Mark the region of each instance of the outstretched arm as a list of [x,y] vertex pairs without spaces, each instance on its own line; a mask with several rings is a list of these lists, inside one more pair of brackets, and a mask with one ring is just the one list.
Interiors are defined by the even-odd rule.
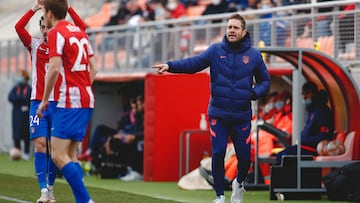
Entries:
[[156,64],[158,65],[154,65],[151,67],[157,69],[157,73],[160,74],[161,74],[167,71],[169,68],[168,64]]
[[32,8],[25,13],[18,21],[15,26],[15,29],[20,39],[24,45],[26,47],[29,49],[31,45],[31,36],[27,30],[25,28],[26,24],[27,25],[31,18],[35,13],[36,12],[42,8],[41,1],[42,0],[36,0],[35,3]]
[[85,30],[87,26],[83,20],[81,18],[71,6],[69,6],[68,11],[68,12],[73,20],[75,25],[77,25],[80,29]]

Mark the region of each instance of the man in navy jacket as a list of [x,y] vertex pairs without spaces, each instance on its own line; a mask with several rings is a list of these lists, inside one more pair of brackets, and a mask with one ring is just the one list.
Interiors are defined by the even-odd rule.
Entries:
[[[301,155],[317,155],[317,151],[316,148],[318,143],[322,140],[331,140],[333,134],[334,128],[334,124],[333,113],[327,105],[328,97],[327,93],[323,90],[318,91],[317,85],[311,82],[308,82],[303,85],[302,90],[302,94],[303,102],[306,107],[306,116],[305,125],[301,133]],[[297,155],[297,145],[293,145],[285,149],[277,154],[276,158],[278,163],[281,164],[281,159],[283,155]]]
[[226,34],[221,42],[212,44],[209,48],[198,55],[179,60],[169,61],[165,64],[158,64],[153,66],[160,75],[165,72],[178,73],[196,73],[210,66],[210,80],[211,96],[208,111],[212,144],[212,174],[214,178],[214,187],[216,194],[215,203],[225,203],[224,188],[224,158],[229,135],[234,145],[238,162],[238,173],[237,178],[232,182],[233,190],[231,198],[232,203],[241,203],[244,190],[244,180],[248,172],[250,164],[250,134],[252,114],[251,104],[251,100],[255,100],[261,96],[267,93],[270,85],[270,77],[267,69],[260,52],[256,49],[251,47],[251,43],[250,36],[246,29],[246,23],[243,17],[238,14],[233,14],[227,19]]

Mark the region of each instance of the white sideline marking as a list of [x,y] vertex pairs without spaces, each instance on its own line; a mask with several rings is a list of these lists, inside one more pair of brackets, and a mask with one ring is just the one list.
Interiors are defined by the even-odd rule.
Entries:
[[27,201],[21,200],[14,198],[3,196],[0,195],[0,199],[3,199],[9,201],[20,203],[31,203],[33,202],[29,202]]

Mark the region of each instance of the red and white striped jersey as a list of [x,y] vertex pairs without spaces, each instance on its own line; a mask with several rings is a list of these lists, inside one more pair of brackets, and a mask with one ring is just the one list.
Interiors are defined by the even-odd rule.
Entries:
[[[32,69],[32,87],[31,100],[42,100],[43,94],[44,92],[45,76],[48,69],[48,65],[49,59],[48,55],[49,49],[48,51],[48,46],[44,44],[42,39],[34,38],[32,38],[31,43],[31,51],[32,67],[36,67]],[[59,79],[56,84],[49,97],[49,101],[58,101],[59,97],[59,88],[61,83],[61,79]]]
[[[31,77],[32,85],[31,100],[42,100],[44,91],[45,77],[49,60],[48,55],[48,46],[44,43],[42,39],[38,38],[31,37],[30,33],[24,28],[34,14],[33,10],[29,10],[17,23],[15,26],[18,35],[20,39],[24,45],[29,51],[31,55],[32,67],[32,72]],[[55,88],[55,93],[53,89],[48,101],[57,101],[59,98],[59,93],[60,81],[57,81]]]
[[93,57],[94,53],[86,33],[76,25],[65,20],[61,20],[48,33],[49,54],[49,58],[54,57],[61,57],[62,61],[62,65],[60,68],[60,74],[62,78],[60,89],[60,96],[57,107],[62,108],[94,108],[95,104],[95,100],[90,79],[90,73],[89,58]]

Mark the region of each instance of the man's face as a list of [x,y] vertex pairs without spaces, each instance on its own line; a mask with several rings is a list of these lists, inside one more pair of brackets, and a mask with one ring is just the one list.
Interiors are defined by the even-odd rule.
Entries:
[[142,101],[141,100],[137,100],[137,107],[139,111],[142,111],[144,109],[144,105]]
[[242,24],[241,21],[240,21],[236,19],[230,19],[227,24],[226,35],[227,38],[229,42],[238,42],[242,39],[243,39],[246,34],[247,31],[244,29]]
[[311,91],[302,91],[302,97],[304,100],[311,99],[311,101],[314,96],[314,93]]
[[53,26],[51,20],[50,21],[52,14],[52,12],[48,10],[46,11],[44,8],[44,25],[49,29]]
[[46,25],[45,24],[44,19],[41,23],[40,27],[40,31],[43,37],[43,39],[46,43],[47,41],[47,37],[48,29]]

